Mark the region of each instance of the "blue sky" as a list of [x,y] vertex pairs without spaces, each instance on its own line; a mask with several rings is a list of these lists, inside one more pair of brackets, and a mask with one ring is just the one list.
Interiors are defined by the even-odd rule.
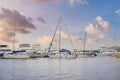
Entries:
[[[113,0],[0,0],[0,35],[1,43],[12,45],[12,40],[14,36],[13,31],[13,27],[12,27],[15,21],[15,17],[12,15],[16,15],[16,24],[17,28],[16,33],[16,41],[18,41],[15,46],[18,46],[18,44],[25,43],[36,44],[40,44],[43,49],[48,47],[48,45],[50,42],[57,23],[59,19],[60,15],[62,18],[62,26],[63,24],[62,31],[62,39],[63,37],[62,47],[69,48],[71,49],[69,44],[70,44],[69,40],[66,39],[68,39],[68,35],[66,31],[65,30],[65,26],[63,25],[66,25],[70,34],[74,44],[74,48],[80,49],[82,45],[82,41],[84,36],[85,30],[87,33],[86,45],[87,49],[94,49],[99,48],[105,46],[113,46],[115,42],[115,33],[117,34],[116,36],[116,40],[119,44],[119,31],[120,23],[119,25],[120,17],[120,4],[119,6],[120,1],[118,0],[117,1]],[[5,30],[9,30],[8,32],[4,33]],[[6,13],[8,12],[12,13],[11,14]],[[56,38],[56,43],[54,44],[57,44],[57,40]]]

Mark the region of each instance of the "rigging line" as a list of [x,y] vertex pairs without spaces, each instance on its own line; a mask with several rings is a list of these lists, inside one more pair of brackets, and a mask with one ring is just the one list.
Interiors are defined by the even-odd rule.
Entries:
[[74,47],[71,35],[70,34],[66,25],[65,24],[65,28],[69,38],[70,42],[72,46],[73,51],[74,49]]
[[75,48],[74,47],[73,43],[72,38],[69,31],[68,30],[67,26],[64,21],[63,22],[65,25],[64,24],[65,28],[65,29],[67,33],[70,40],[70,42],[72,46],[73,52]]

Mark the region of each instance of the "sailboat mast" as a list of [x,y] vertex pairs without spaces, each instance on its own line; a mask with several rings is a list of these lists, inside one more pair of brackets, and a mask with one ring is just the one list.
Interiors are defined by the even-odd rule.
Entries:
[[59,52],[60,54],[61,42],[61,16],[60,19],[60,26],[59,37]]
[[58,26],[60,22],[61,19],[59,19],[57,25],[52,39],[50,43],[50,45],[48,49],[48,52],[46,53],[49,53],[53,42],[58,28],[60,26]]
[[84,41],[83,47],[84,53],[82,54],[85,54],[85,50],[86,44],[86,38],[87,32],[85,32]]
[[15,31],[16,21],[16,16],[15,18],[15,22],[13,28],[14,37],[13,38],[13,50],[15,50],[15,35],[16,35]]

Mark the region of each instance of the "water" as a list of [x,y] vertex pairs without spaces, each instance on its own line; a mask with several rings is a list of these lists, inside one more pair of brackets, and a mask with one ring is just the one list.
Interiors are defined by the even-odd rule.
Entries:
[[0,59],[0,80],[120,80],[120,59],[117,59],[113,57],[98,57],[94,58],[86,58],[68,59],[49,59],[45,58],[31,59],[24,60],[16,59]]

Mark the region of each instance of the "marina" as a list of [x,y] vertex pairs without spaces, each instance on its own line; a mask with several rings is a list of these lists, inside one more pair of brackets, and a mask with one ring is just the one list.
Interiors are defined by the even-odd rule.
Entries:
[[119,37],[120,31],[120,0],[116,2],[113,0],[0,0],[0,80],[120,80],[120,35]]

